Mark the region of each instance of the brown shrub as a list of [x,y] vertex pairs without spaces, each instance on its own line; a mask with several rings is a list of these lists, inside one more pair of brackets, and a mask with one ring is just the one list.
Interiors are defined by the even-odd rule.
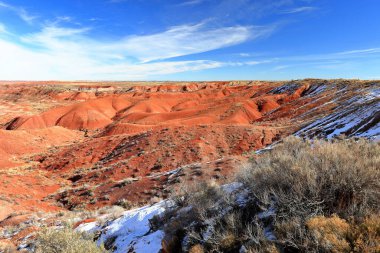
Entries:
[[205,252],[203,246],[199,244],[195,244],[197,245],[192,246],[189,251],[189,253],[203,253]]
[[328,252],[336,253],[345,252],[350,252],[350,247],[349,243],[346,239],[350,228],[350,225],[344,220],[334,215],[333,217],[327,218],[323,216],[319,216],[309,219],[306,223],[306,227],[308,228],[309,232],[316,242],[319,247]]
[[255,248],[251,248],[247,249],[247,253],[280,253],[279,249],[273,244],[269,244],[269,245],[258,248],[260,249]]
[[69,253],[103,253],[108,252],[102,247],[98,247],[91,236],[75,232],[71,228],[55,229],[51,228],[47,228],[40,231],[37,236],[36,240],[36,253],[58,253],[62,252]]
[[380,144],[362,140],[345,140],[337,142],[330,142],[317,140],[305,142],[296,137],[292,137],[285,140],[270,152],[255,160],[241,173],[240,178],[262,203],[269,205],[274,198],[278,208],[277,214],[279,218],[284,219],[296,216],[306,217],[323,214],[331,215],[335,213],[342,217],[357,216],[363,216],[377,211],[380,204]]
[[[200,244],[204,252],[292,252],[330,253],[339,252],[379,252],[379,222],[378,217],[380,202],[380,144],[362,140],[343,140],[330,142],[317,140],[306,141],[293,137],[285,140],[271,151],[252,161],[240,174],[235,181],[242,182],[246,201],[244,206],[237,205],[236,199],[215,184],[202,183],[195,187],[186,187],[185,191],[175,197],[179,208],[169,210],[155,221],[156,227],[163,227],[166,234],[166,241],[186,252]],[[259,219],[259,212],[274,210],[275,215]],[[268,238],[268,229],[276,236]]]
[[356,225],[353,225],[350,231],[350,238],[352,242],[353,246],[353,252],[376,253],[380,252],[380,215],[372,215],[372,216],[365,218],[363,222]]

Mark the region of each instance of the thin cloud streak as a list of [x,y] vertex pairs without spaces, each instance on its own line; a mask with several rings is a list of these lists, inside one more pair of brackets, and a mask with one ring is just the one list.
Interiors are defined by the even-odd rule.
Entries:
[[344,67],[350,66],[350,64],[356,62],[353,61],[361,58],[370,59],[371,57],[374,59],[380,59],[380,48],[371,48],[365,49],[351,50],[331,53],[311,55],[298,56],[286,57],[280,57],[271,59],[273,63],[281,64],[274,67],[274,70],[279,70],[307,65],[317,67],[323,69],[338,69]]
[[24,8],[11,5],[6,3],[2,1],[0,1],[0,7],[5,8],[13,12],[21,19],[25,22],[29,24],[29,25],[33,24],[37,16],[34,16],[27,12]]
[[1,23],[0,24],[0,34],[5,33],[7,33],[7,29],[5,25]]
[[178,4],[178,6],[191,6],[200,4],[205,1],[203,0],[191,0],[189,1],[188,1]]
[[350,50],[323,54],[305,55],[296,56],[282,57],[277,57],[268,59],[268,61],[277,62],[291,62],[295,63],[300,62],[313,62],[324,61],[341,60],[361,58],[368,58],[368,56],[380,57],[380,48],[370,48],[368,49]]
[[356,50],[346,51],[338,53],[336,54],[341,55],[352,55],[369,54],[375,54],[380,53],[380,48],[369,48],[371,49],[366,49]]
[[131,0],[109,0],[108,3],[114,3],[115,4],[116,3],[120,3],[129,1]]
[[281,13],[286,14],[294,14],[298,13],[309,12],[317,10],[317,8],[316,7],[308,6],[302,6],[304,7],[299,7],[287,10],[281,11]]

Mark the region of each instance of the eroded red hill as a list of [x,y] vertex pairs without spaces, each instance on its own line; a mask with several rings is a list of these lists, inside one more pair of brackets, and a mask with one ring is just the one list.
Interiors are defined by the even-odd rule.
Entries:
[[[377,135],[379,120],[375,114],[379,104],[378,98],[365,99],[380,87],[377,82],[353,82],[341,80],[307,80],[291,82],[250,82],[170,83],[158,85],[118,83],[103,84],[69,83],[34,84],[28,83],[11,83],[0,85],[0,106],[5,109],[0,113],[0,123],[4,127],[0,132],[0,165],[3,183],[0,188],[3,216],[18,210],[56,210],[60,208],[76,209],[85,208],[91,209],[106,205],[118,204],[122,200],[141,204],[167,197],[170,191],[182,186],[184,182],[205,179],[224,181],[255,151],[299,130],[307,129],[309,136],[324,134],[332,135],[329,117],[339,120],[344,119],[345,111],[357,108],[371,112],[355,126],[336,132],[360,136]],[[355,98],[362,103],[356,105],[349,102]],[[362,122],[371,122],[364,126]],[[336,126],[332,131],[340,128]]]

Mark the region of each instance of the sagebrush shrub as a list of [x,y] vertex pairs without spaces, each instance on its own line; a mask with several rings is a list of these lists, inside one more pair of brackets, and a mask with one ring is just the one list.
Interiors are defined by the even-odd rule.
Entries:
[[350,252],[350,246],[347,240],[348,234],[350,229],[350,225],[344,220],[334,215],[334,216],[328,218],[321,216],[314,217],[306,221],[306,226],[309,232],[316,242],[317,246],[326,251],[334,253],[346,252]]
[[98,247],[91,236],[91,235],[82,234],[74,231],[70,228],[65,228],[60,229],[48,228],[44,229],[39,232],[36,239],[36,253],[103,253],[108,252],[102,246]]
[[[310,140],[304,141],[299,138],[291,137],[278,144],[270,151],[252,159],[233,181],[242,183],[241,191],[246,201],[245,207],[238,205],[234,197],[215,184],[203,183],[176,196],[178,209],[171,209],[154,223],[163,226],[166,235],[166,241],[183,251],[224,252],[306,252],[324,253],[345,252],[379,252],[380,218],[379,214],[380,198],[380,144],[361,139],[332,141]],[[273,209],[274,215],[264,219],[258,214]]]
[[366,252],[370,253],[375,252],[380,252],[380,217],[377,213],[377,215],[372,215],[365,218],[363,222],[356,224],[352,225],[349,235],[349,239],[353,246],[353,252],[357,253],[362,252]]
[[325,214],[330,215],[336,213],[343,217],[368,215],[378,209],[380,204],[380,145],[366,140],[346,140],[331,142],[317,140],[309,141],[303,141],[296,137],[292,137],[285,140],[271,151],[252,161],[252,164],[241,173],[240,178],[256,197],[265,204],[269,205],[274,198],[277,203],[278,211],[278,217],[283,218],[295,216],[309,216]]

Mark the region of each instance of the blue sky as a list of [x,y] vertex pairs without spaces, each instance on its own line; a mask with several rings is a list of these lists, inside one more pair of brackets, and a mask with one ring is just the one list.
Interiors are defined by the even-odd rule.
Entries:
[[271,80],[309,78],[347,78],[380,79],[380,0],[186,0],[182,1],[164,0],[77,0],[73,1],[47,0],[0,0],[0,80],[253,80]]

